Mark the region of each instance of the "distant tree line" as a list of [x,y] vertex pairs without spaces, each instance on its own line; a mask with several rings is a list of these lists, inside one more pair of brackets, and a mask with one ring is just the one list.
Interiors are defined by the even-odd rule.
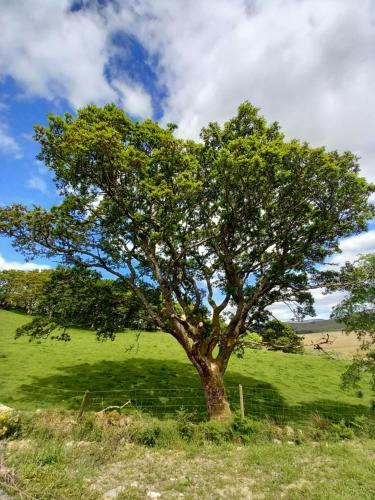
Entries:
[[[69,340],[68,328],[76,326],[95,330],[99,337],[111,337],[111,333],[127,328],[150,330],[155,329],[141,302],[130,288],[123,281],[103,278],[97,271],[75,268],[61,267],[51,270],[35,270],[31,271],[13,270],[0,271],[0,308],[13,309],[35,316],[33,320],[18,329],[17,336],[25,334],[35,339],[45,337],[53,331],[56,339]],[[248,333],[245,343],[237,348],[237,353],[242,357],[244,347],[256,349],[264,347],[268,349],[300,354],[303,350],[303,337],[299,335],[288,325],[275,320],[267,320],[258,325],[257,332]],[[163,306],[159,290],[143,284],[144,292],[157,309],[163,314]],[[207,310],[207,329],[210,326],[209,314]]]
[[[66,329],[73,326],[95,329],[99,334],[104,331],[109,337],[111,332],[125,328],[154,329],[139,300],[124,282],[117,280],[105,279],[96,271],[84,269],[59,267],[53,270],[33,271],[9,270],[0,271],[0,307],[7,309],[14,309],[35,316],[35,320],[24,327],[26,333],[33,335],[42,324],[48,325],[48,330],[59,328]],[[157,289],[143,284],[144,292],[156,307],[160,301],[160,295]],[[36,336],[43,336],[40,331]]]

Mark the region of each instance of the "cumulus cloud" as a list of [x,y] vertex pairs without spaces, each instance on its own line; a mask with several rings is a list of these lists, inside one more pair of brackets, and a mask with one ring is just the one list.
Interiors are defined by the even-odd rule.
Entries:
[[141,85],[132,84],[119,80],[112,81],[112,86],[119,92],[121,103],[125,110],[133,116],[143,118],[152,116],[152,104],[151,97],[144,89]]
[[12,269],[29,271],[30,270],[40,269],[38,270],[46,269],[50,269],[49,265],[33,263],[23,263],[15,261],[7,261],[0,253],[0,270],[8,270]]
[[22,155],[21,149],[15,138],[10,134],[7,128],[4,124],[0,124],[0,151],[4,154],[10,155],[17,159],[21,159]]
[[48,194],[48,186],[46,180],[39,176],[31,176],[27,181],[27,187],[39,191],[44,194]]
[[[354,262],[360,255],[370,253],[375,253],[375,230],[371,230],[366,233],[356,235],[343,239],[340,243],[340,248],[342,252],[334,254],[329,260],[330,264],[335,264],[338,268],[347,262]],[[338,291],[326,295],[323,288],[310,290],[315,302],[315,307],[318,317],[325,318],[329,317],[333,307],[341,301],[345,296],[345,292]],[[276,303],[269,308],[274,315],[281,320],[287,320],[291,319],[292,313],[289,307],[282,303]]]
[[[9,2],[0,0],[1,13],[0,22],[1,37],[0,46],[0,75],[11,76],[23,90],[24,95],[41,97],[51,100],[65,99],[75,108],[94,102],[100,104],[118,100],[122,97],[128,112],[145,110],[145,95],[140,96],[139,88],[128,83],[127,93],[119,95],[107,76],[113,51],[111,41],[114,31],[108,23],[108,17],[112,7],[107,7],[108,12],[106,17],[105,9],[96,8],[70,9],[73,2],[66,0],[22,0],[18,2]],[[147,112],[152,113],[149,106]],[[125,23],[123,29],[128,29]]]
[[[325,294],[323,288],[311,290],[312,295],[314,299],[314,305],[318,318],[329,318],[333,307],[339,303],[345,296],[345,292],[340,291],[329,294]],[[286,304],[278,302],[268,308],[276,318],[277,317],[279,320],[286,321],[293,319],[293,314],[290,308]]]
[[[212,120],[222,121],[233,115],[240,101],[251,100],[271,120],[279,120],[288,135],[307,140],[316,145],[322,144],[342,150],[352,149],[362,157],[363,172],[370,178],[375,179],[375,147],[370,132],[375,127],[375,94],[372,89],[375,76],[375,13],[372,0],[361,1],[361,8],[350,0],[285,0],[271,0],[267,2],[236,0],[231,1],[217,0],[213,9],[211,0],[187,1],[144,0],[133,7],[130,27],[150,53],[157,54],[159,62],[158,74],[161,82],[168,90],[168,97],[164,104],[164,120],[179,123],[181,136],[197,136],[201,126]],[[124,20],[129,20],[129,8],[124,8]],[[121,24],[121,15],[117,15],[117,23]]]
[[342,252],[334,255],[329,261],[338,265],[342,265],[346,262],[353,262],[359,255],[364,254],[371,253],[375,253],[375,230],[370,230],[370,231],[344,239],[340,243],[340,248]]
[[[137,39],[148,55],[142,63],[151,65],[165,96],[160,104],[163,112],[163,122],[172,121],[179,124],[179,135],[197,137],[201,127],[213,120],[223,121],[234,114],[239,103],[247,99],[260,107],[267,118],[280,121],[288,137],[293,136],[310,141],[314,145],[324,144],[331,148],[354,150],[360,156],[364,175],[375,180],[375,146],[370,133],[375,127],[375,94],[372,89],[375,78],[375,13],[372,0],[362,0],[360,9],[353,0],[272,0],[265,2],[254,0],[217,0],[213,9],[211,0],[143,0],[139,2],[84,2],[82,9],[71,9],[72,0],[23,0],[16,2],[0,1],[1,11],[0,74],[12,76],[27,94],[52,99],[65,98],[75,107],[91,102],[119,101],[130,113],[143,117],[152,113],[151,97],[126,64],[127,45],[120,47],[114,43],[114,37],[121,33]],[[125,57],[120,78],[110,79],[113,55],[120,52]]]

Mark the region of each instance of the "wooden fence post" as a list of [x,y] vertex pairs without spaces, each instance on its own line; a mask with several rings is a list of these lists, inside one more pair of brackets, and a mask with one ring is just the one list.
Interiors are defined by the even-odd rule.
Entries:
[[239,384],[239,391],[240,405],[240,409],[241,419],[244,419],[245,415],[244,410],[243,390],[242,384]]
[[78,418],[80,419],[81,418],[86,407],[88,402],[89,396],[89,392],[90,391],[86,390],[83,396],[78,414]]

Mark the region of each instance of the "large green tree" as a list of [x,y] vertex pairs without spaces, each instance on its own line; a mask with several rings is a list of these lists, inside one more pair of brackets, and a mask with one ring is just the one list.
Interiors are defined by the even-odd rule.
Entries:
[[[365,229],[367,221],[374,213],[367,196],[375,190],[360,175],[357,159],[350,151],[342,154],[284,138],[277,123],[267,124],[250,103],[239,106],[238,114],[222,127],[215,123],[202,130],[200,143],[178,139],[173,135],[174,125],[163,128],[153,121],[133,122],[115,105],[85,107],[75,116],[67,114],[63,117],[50,115],[48,127],[36,126],[35,137],[42,147],[39,157],[53,173],[63,201],[49,210],[39,207],[27,208],[18,204],[0,209],[0,232],[11,236],[16,247],[29,256],[59,257],[63,263],[103,269],[127,283],[138,296],[154,324],[175,337],[198,372],[204,387],[209,417],[218,418],[230,415],[223,377],[233,351],[268,306],[277,301],[294,301],[311,313],[311,296],[306,292],[309,276],[323,260],[337,250],[339,238]],[[157,282],[163,298],[163,309],[154,308],[143,292],[142,283]]]

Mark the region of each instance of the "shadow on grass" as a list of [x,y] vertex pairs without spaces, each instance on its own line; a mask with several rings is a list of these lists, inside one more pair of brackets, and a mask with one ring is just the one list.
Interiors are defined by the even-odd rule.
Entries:
[[[42,408],[78,410],[85,389],[90,391],[88,409],[97,411],[110,405],[121,405],[130,400],[130,409],[139,409],[146,413],[162,417],[174,415],[181,410],[199,419],[206,417],[206,409],[203,391],[199,378],[193,367],[183,362],[133,358],[123,362],[103,361],[93,364],[84,363],[60,369],[60,373],[47,377],[35,378],[32,383],[19,387],[14,406],[33,409]],[[288,403],[274,386],[256,379],[231,372],[226,375],[225,380],[227,392],[233,410],[239,410],[238,383],[243,384],[246,415],[255,418],[270,418],[280,423],[302,422],[310,418],[312,414],[317,413],[337,422],[344,418],[350,419],[358,415],[369,414],[370,410],[364,405],[352,405],[330,400],[320,400],[293,406]]]

